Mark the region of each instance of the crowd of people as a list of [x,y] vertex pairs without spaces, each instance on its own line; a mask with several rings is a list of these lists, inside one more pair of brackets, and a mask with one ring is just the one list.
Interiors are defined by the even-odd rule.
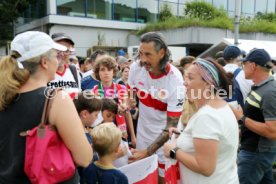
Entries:
[[[74,47],[75,43],[71,37],[64,33],[56,33],[50,36],[45,33],[36,31],[29,31],[17,35],[11,43],[11,53],[1,59],[0,64],[0,169],[0,183],[31,183],[24,171],[25,137],[20,136],[20,132],[32,129],[40,123],[47,91],[53,88],[61,88],[54,97],[49,114],[49,121],[55,127],[62,140],[70,152],[77,167],[74,175],[62,183],[82,184],[111,183],[128,183],[128,177],[116,168],[130,164],[154,154],[158,155],[158,183],[164,183],[166,159],[174,159],[179,162],[180,183],[191,184],[215,184],[219,183],[236,184],[274,184],[272,166],[276,158],[276,82],[273,75],[276,63],[264,49],[252,49],[247,55],[236,46],[230,45],[216,54],[215,58],[196,58],[192,56],[184,56],[177,62],[170,62],[171,54],[165,39],[161,33],[149,32],[141,36],[139,49],[135,58],[128,58],[121,49],[116,58],[101,50],[97,50],[87,58],[78,58]],[[177,138],[173,141],[167,141],[173,136]]]

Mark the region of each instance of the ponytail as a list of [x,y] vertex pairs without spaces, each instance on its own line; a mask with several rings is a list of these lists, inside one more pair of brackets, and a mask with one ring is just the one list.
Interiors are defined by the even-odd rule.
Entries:
[[19,90],[20,87],[29,79],[30,73],[25,69],[19,69],[17,62],[14,58],[15,58],[16,53],[12,55],[14,56],[7,56],[3,57],[0,61],[0,82],[1,80],[0,89],[0,111],[3,111],[14,99],[18,94]]
[[19,68],[16,59],[20,57],[19,53],[15,52],[17,51],[12,51],[12,55],[3,57],[0,61],[0,82],[1,80],[0,89],[0,111],[3,111],[14,99],[18,94],[21,86],[26,83],[30,76],[36,73],[39,67],[41,59],[41,57],[47,57],[48,59],[52,57],[53,48],[45,53],[35,57],[29,59],[20,63],[23,65],[24,69]]

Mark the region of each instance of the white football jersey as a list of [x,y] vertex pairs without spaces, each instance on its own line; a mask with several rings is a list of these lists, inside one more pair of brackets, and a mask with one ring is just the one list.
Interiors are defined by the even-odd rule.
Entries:
[[79,91],[80,93],[80,90],[78,86],[78,84],[75,80],[73,75],[69,67],[67,65],[62,73],[56,72],[55,77],[55,79],[48,83],[47,86],[53,88],[63,88],[71,97],[72,99]]
[[177,68],[170,64],[167,67],[166,72],[160,76],[154,76],[149,72],[145,70],[145,68],[140,66],[141,63],[135,62],[131,65],[130,69],[128,81],[128,87],[136,90],[140,102],[139,105],[139,114],[137,132],[137,138],[141,138],[147,141],[154,141],[166,126],[167,120],[167,116],[180,116],[181,114],[184,102],[184,91],[183,78],[180,72]]

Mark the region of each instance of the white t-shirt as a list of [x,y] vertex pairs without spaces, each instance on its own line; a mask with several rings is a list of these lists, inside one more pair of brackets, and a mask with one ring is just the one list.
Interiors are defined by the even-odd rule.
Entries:
[[74,77],[69,67],[67,66],[65,66],[65,69],[63,73],[56,72],[55,77],[55,79],[51,81],[47,84],[49,86],[47,87],[58,88],[62,88],[72,97],[70,98],[74,98],[74,97],[77,93],[81,91],[80,88],[79,86],[78,88],[78,84],[79,82],[80,85],[80,80],[78,76],[78,81],[78,83],[75,81]]
[[181,179],[182,183],[189,184],[238,184],[237,166],[236,162],[239,137],[238,125],[235,117],[232,111],[228,105],[225,105],[224,107],[216,109],[208,105],[205,105],[190,119],[186,127],[177,140],[177,146],[186,152],[191,154],[195,153],[193,142],[193,138],[210,139],[219,141],[217,164],[214,172],[211,176],[207,177],[192,171],[180,163],[180,171]]
[[94,73],[92,69],[84,73],[83,74],[83,78],[87,76],[92,75]]
[[[249,92],[250,92],[251,88],[252,84],[253,86],[253,82],[254,81],[245,79],[245,77],[244,70],[241,70],[236,77],[237,78],[235,78],[239,85],[241,93],[242,93],[244,102],[245,102],[246,99]],[[238,65],[236,64],[230,63],[226,65],[222,68],[224,68],[226,72],[234,73],[237,68],[238,70]]]
[[183,79],[181,74],[179,70],[175,67],[169,64],[167,68],[167,72],[161,76],[158,77],[152,76],[150,72],[146,71],[144,67],[141,67],[138,62],[134,62],[131,66],[130,69],[127,88],[131,88],[136,90],[140,101],[139,106],[139,114],[137,132],[137,141],[142,140],[149,143],[152,143],[162,131],[165,127],[167,122],[167,115],[174,116],[180,116],[182,111],[184,100],[184,90]]

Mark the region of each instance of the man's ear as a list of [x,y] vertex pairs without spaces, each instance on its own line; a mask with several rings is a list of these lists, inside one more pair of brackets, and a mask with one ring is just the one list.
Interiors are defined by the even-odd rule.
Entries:
[[165,55],[165,51],[164,48],[162,48],[158,51],[160,52],[158,53],[160,58],[163,59]]

